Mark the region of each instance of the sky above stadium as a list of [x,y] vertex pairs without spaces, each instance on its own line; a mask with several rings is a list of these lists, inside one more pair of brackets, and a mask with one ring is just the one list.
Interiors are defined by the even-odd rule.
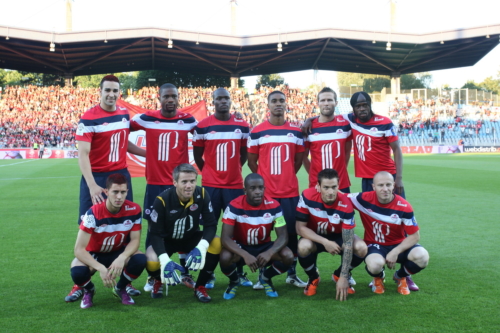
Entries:
[[[237,0],[237,23],[236,30],[238,35],[251,35],[328,28],[385,32],[390,30],[390,0],[358,0],[354,1],[320,0],[309,0],[301,2],[258,0]],[[155,0],[128,1],[94,0],[74,0],[72,4],[73,8],[73,31],[102,30],[141,27],[156,27],[225,34],[231,34],[231,9],[229,0],[193,0],[189,1]],[[425,33],[499,24],[500,1],[492,0],[477,0],[465,3],[449,0],[397,0],[394,30],[398,32],[415,33]],[[0,25],[50,31],[64,32],[66,28],[66,0],[0,0]],[[430,72],[433,76],[433,87],[449,84],[453,87],[460,87],[468,80],[480,82],[489,76],[495,77],[500,70],[500,47],[498,46],[474,66],[456,69]],[[304,88],[314,82],[313,70],[291,73],[283,73],[285,80],[290,86]],[[335,74],[329,71],[319,71],[316,79],[334,87]],[[244,77],[247,89],[254,86],[256,77]]]

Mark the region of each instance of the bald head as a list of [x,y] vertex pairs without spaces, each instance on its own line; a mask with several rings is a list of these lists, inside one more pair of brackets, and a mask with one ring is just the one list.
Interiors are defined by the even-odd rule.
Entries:
[[394,187],[395,182],[394,181],[393,175],[385,171],[381,171],[376,174],[373,179],[373,189],[376,193],[378,201],[382,204],[386,204],[391,202],[394,197],[393,193]]
[[392,181],[394,181],[393,175],[386,171],[381,171],[374,175],[373,181],[374,183],[378,180],[382,178],[383,179],[387,179],[387,178],[391,180]]
[[226,118],[230,116],[229,112],[231,107],[231,98],[230,94],[226,89],[222,88],[217,88],[213,93],[213,103],[214,105],[216,118],[223,120],[227,120]]

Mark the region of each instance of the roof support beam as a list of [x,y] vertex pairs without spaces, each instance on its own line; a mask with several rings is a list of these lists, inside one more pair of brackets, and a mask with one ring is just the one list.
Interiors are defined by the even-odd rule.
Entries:
[[[186,53],[201,60],[227,72],[231,74],[234,72],[230,70],[221,65],[202,56],[187,49],[174,44],[173,47],[178,49],[185,53]],[[161,41],[168,45],[168,41],[167,41],[163,39],[158,39]]]
[[414,49],[411,49],[401,61],[399,65],[398,64],[397,68],[401,67],[401,66],[412,52],[417,48],[418,44],[415,44],[413,48]]
[[155,56],[154,39],[156,38],[152,37],[151,40],[152,59],[152,68],[154,71],[155,67]]
[[314,69],[315,69],[317,64],[325,50],[331,39],[332,38],[328,38],[323,46],[316,59],[314,63],[311,68]]
[[40,59],[39,57],[36,57],[25,51],[22,51],[22,52],[8,46],[0,44],[0,48],[7,50],[24,58],[26,58],[43,65],[46,66],[53,68],[61,72],[66,72],[66,70],[60,67]]
[[302,49],[315,45],[324,41],[326,39],[322,39],[320,40],[314,41],[310,43],[303,46],[292,49],[289,51],[285,52],[281,52],[279,55],[271,57],[263,61],[260,61],[253,64],[243,69],[238,71],[237,73],[240,74],[249,70],[267,63],[276,60],[280,58],[294,53]]
[[143,38],[141,39],[136,41],[132,43],[119,48],[107,53],[103,54],[100,56],[83,64],[82,64],[70,69],[69,72],[74,72],[82,68],[94,63],[98,61],[106,58],[112,55],[144,41],[148,39],[149,38]]
[[391,72],[396,70],[387,65],[377,60],[371,56],[356,48],[348,44],[343,41],[336,38],[334,38],[336,41],[345,46],[360,54],[369,59],[373,61],[383,67],[391,71]]

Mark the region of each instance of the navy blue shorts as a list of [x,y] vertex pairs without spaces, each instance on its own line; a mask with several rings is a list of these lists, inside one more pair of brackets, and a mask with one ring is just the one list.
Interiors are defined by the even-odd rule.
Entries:
[[[342,233],[331,233],[326,235],[320,235],[323,237],[338,244],[341,248],[343,244],[343,242]],[[323,245],[319,243],[313,242],[316,246],[317,249],[316,253],[318,253],[327,252],[324,246],[325,245]]]
[[232,189],[203,186],[208,193],[210,197],[212,205],[213,211],[216,221],[219,221],[222,213],[226,208],[232,200],[244,194],[244,189]]
[[[398,244],[389,246],[385,246],[377,244],[369,244],[368,246],[368,250],[367,257],[371,254],[375,253],[379,254],[385,258],[389,252],[397,246],[400,244]],[[415,245],[403,252],[398,255],[397,262],[400,263],[404,263],[409,260],[408,259],[408,254],[413,248],[420,247],[422,246],[419,244],[415,244]]]
[[[373,191],[373,185],[372,187],[373,182],[373,178],[362,178],[362,192],[366,192]],[[404,188],[402,194],[399,194],[400,196],[406,199]],[[395,179],[396,178],[396,174],[393,174],[393,178]]]
[[144,198],[143,213],[143,218],[147,220],[148,221],[150,221],[150,215],[153,204],[157,196],[158,196],[164,191],[169,189],[175,185],[155,185],[147,184]]
[[[133,202],[133,194],[132,187],[131,178],[130,174],[126,168],[125,169],[117,170],[109,172],[96,173],[92,173],[92,174],[97,185],[105,189],[106,187],[106,181],[109,176],[116,173],[123,174],[127,178],[128,186],[128,191],[126,199]],[[90,208],[92,205],[92,201],[90,195],[89,189],[85,180],[82,175],[80,183],[80,192],[79,215],[78,224],[80,224],[83,216]],[[106,194],[102,193],[103,197],[106,198]]]
[[299,199],[299,196],[295,197],[287,198],[277,198],[279,199],[273,198],[280,203],[287,226],[287,230],[289,235],[296,235],[296,211]]
[[188,239],[172,240],[165,240],[164,243],[166,252],[170,257],[175,253],[179,252],[187,254],[193,250],[198,244],[202,238],[204,232],[198,229],[192,237]]
[[103,253],[95,252],[89,252],[94,259],[105,266],[107,269],[119,255],[123,253],[125,247],[122,247],[122,248],[116,251]]
[[238,243],[237,243],[240,247],[241,248],[246,251],[253,256],[256,257],[260,254],[266,251],[272,247],[274,243],[273,241],[267,243],[256,245],[242,245]]

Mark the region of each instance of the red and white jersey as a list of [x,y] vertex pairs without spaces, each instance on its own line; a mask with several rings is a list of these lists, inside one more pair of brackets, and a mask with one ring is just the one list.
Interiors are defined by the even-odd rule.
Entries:
[[286,226],[281,207],[277,200],[264,196],[263,202],[258,206],[253,206],[247,203],[246,195],[242,195],[231,201],[225,211],[223,217],[222,222],[226,224],[234,226],[233,239],[241,245],[257,245],[267,243],[271,241],[270,234],[274,227]]
[[252,129],[248,142],[248,152],[259,155],[258,160],[258,173],[264,178],[267,194],[275,198],[282,198],[297,197],[299,194],[298,182],[295,171],[295,154],[304,152],[303,139],[302,133],[298,127],[292,125],[288,122],[280,126],[274,126],[268,120]]
[[345,119],[349,121],[352,129],[355,164],[355,176],[361,178],[373,178],[376,173],[382,171],[386,171],[392,174],[396,174],[396,168],[394,160],[391,157],[392,150],[389,144],[398,140],[397,129],[389,118],[384,116],[374,115],[368,122],[363,123],[358,120],[353,113],[343,115]]
[[325,204],[321,198],[321,194],[314,187],[302,191],[296,211],[296,221],[307,222],[307,227],[315,232],[319,235],[326,235],[334,233],[341,234],[343,229],[353,229],[355,226],[354,212],[352,204],[346,194],[338,192],[336,200],[330,205]]
[[405,199],[398,195],[394,195],[394,199],[389,204],[379,204],[375,191],[369,191],[371,192],[353,193],[348,195],[352,202],[355,209],[359,211],[364,228],[364,240],[367,244],[394,245],[400,244],[406,237],[406,234],[412,235],[419,230],[417,222],[414,215],[412,207]]
[[116,251],[127,245],[129,241],[129,235],[131,231],[137,231],[141,230],[141,225],[142,219],[140,206],[128,200],[126,200],[118,213],[112,214],[106,207],[106,201],[92,206],[83,217],[80,225],[80,229],[87,233],[91,234],[90,240],[86,248],[87,251],[92,252],[104,253]]
[[105,111],[98,105],[97,105],[85,112],[79,122],[75,138],[79,141],[83,141],[91,143],[91,148],[89,156],[92,172],[108,172],[123,169],[127,167],[126,158],[128,143],[130,120],[129,113],[127,108],[116,106],[116,110],[112,112]]
[[193,146],[204,147],[204,152],[203,156],[205,163],[202,172],[202,186],[233,189],[243,189],[242,168],[240,162],[240,148],[246,146],[250,131],[248,123],[241,119],[237,119],[233,114],[228,121],[222,121],[217,119],[213,115],[202,120],[195,128],[193,138]]
[[351,127],[349,121],[345,120],[341,115],[337,115],[332,121],[324,123],[319,122],[319,118],[315,118],[312,122],[312,131],[305,140],[305,147],[309,149],[311,157],[311,161],[309,173],[309,187],[314,187],[317,183],[317,176],[320,171],[327,168],[334,169],[339,173],[339,190],[351,186],[346,165],[346,155],[345,148],[346,142],[352,139]]
[[173,118],[167,118],[161,115],[161,111],[157,110],[135,115],[130,122],[130,127],[132,131],[143,130],[146,132],[146,167],[145,174],[147,184],[154,185],[173,185],[172,173],[176,166],[183,163],[189,163],[189,151],[188,153],[189,134],[197,124],[196,120],[192,115],[182,112],[178,112]]

